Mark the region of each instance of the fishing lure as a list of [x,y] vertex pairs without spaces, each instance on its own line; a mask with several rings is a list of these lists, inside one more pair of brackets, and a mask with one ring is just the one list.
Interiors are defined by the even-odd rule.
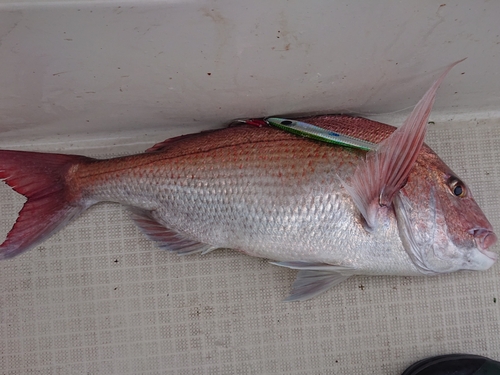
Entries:
[[304,122],[294,120],[274,117],[264,119],[264,121],[268,124],[272,126],[291,133],[324,142],[337,145],[350,147],[367,151],[375,150],[377,148],[377,144],[350,136],[335,132]]

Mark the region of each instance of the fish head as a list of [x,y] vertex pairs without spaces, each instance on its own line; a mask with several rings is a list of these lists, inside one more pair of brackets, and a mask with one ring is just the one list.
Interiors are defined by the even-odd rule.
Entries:
[[462,270],[486,270],[494,264],[498,257],[490,248],[496,243],[497,238],[490,223],[474,199],[469,187],[430,149],[425,145],[408,178],[407,182],[394,199],[394,204],[400,235],[405,248],[419,270],[427,274],[451,272]]

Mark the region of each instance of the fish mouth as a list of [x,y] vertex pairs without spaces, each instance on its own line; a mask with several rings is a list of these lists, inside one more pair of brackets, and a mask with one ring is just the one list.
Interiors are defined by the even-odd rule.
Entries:
[[476,228],[469,231],[474,237],[475,242],[479,250],[485,255],[491,259],[495,261],[498,259],[498,254],[488,250],[492,246],[497,242],[497,236],[490,230],[482,228]]

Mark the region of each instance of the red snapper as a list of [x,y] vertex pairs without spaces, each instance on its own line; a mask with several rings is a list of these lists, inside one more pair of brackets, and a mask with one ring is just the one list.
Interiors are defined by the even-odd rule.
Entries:
[[231,248],[252,256],[270,259],[274,264],[300,270],[288,300],[301,300],[313,297],[352,275],[428,275],[465,270],[487,270],[498,257],[488,249],[497,241],[492,227],[476,203],[468,186],[423,142],[428,118],[438,86],[453,64],[440,77],[417,105],[402,127],[397,128],[365,119],[346,116],[320,116],[305,118],[301,121],[379,145],[372,151],[332,145],[298,136],[267,126],[257,128],[247,124],[165,140],[142,154],[105,160],[99,160],[81,156],[0,150],[0,177],[16,191],[28,198],[16,222],[0,248],[0,259],[11,258],[40,243],[92,205],[102,201],[117,202],[127,207],[131,217],[146,235],[161,247],[179,254],[206,253],[218,248]]

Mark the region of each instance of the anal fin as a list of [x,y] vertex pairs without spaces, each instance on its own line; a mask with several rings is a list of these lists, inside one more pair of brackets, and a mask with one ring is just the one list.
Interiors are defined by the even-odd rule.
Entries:
[[310,299],[324,292],[334,286],[341,283],[354,274],[354,269],[346,267],[337,266],[321,263],[313,263],[297,261],[291,262],[270,262],[272,264],[293,269],[298,269],[299,272],[292,286],[290,294],[284,301],[302,301]]
[[160,248],[173,252],[179,255],[187,255],[197,253],[205,254],[216,249],[216,247],[193,240],[178,232],[165,227],[155,219],[151,211],[149,211],[131,207],[129,211],[131,218],[146,236],[150,240],[155,241]]

